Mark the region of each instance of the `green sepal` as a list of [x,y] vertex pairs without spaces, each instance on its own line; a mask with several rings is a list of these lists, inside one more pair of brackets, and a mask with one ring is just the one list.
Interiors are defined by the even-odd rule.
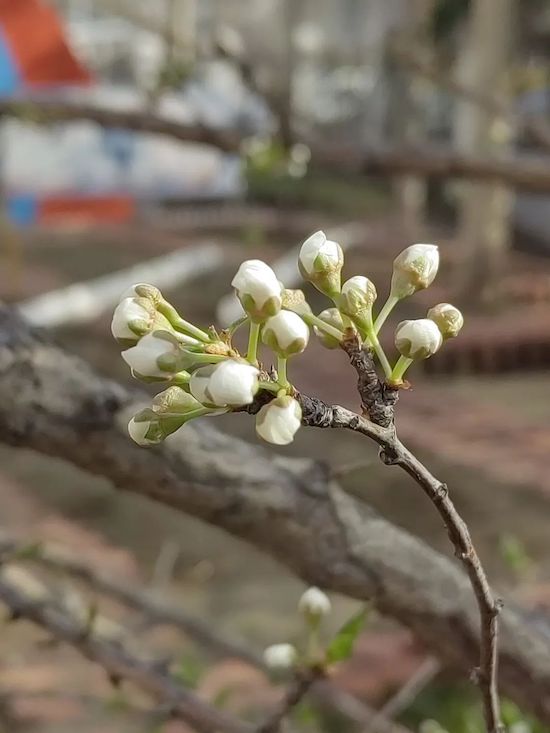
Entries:
[[363,608],[346,622],[337,633],[328,646],[326,650],[326,659],[327,663],[332,664],[346,660],[352,655],[355,643],[361,632],[364,627],[368,614],[368,608]]

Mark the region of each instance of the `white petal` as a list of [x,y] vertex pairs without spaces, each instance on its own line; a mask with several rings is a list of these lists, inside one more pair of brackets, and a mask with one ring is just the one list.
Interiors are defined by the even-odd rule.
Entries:
[[314,262],[320,251],[320,250],[327,240],[326,234],[323,231],[319,230],[306,239],[302,245],[299,255],[299,259],[303,267],[307,273],[313,272],[314,266]]
[[217,365],[209,381],[208,390],[215,404],[221,406],[227,405],[236,406],[249,404],[253,401],[258,388],[259,370],[251,365],[242,363],[232,359],[229,359]]
[[288,643],[282,643],[278,644],[275,644],[265,649],[263,656],[266,666],[272,669],[289,669],[296,663],[298,656],[296,648],[292,645]]
[[259,436],[268,442],[277,445],[286,445],[292,442],[296,433],[301,425],[302,412],[299,404],[295,399],[288,397],[284,397],[279,400],[275,400],[261,408],[257,416],[256,423],[256,431]]
[[406,349],[405,357],[414,358],[422,352],[427,352],[427,356],[432,355],[438,351],[442,344],[442,335],[437,325],[431,319],[419,319],[405,321],[398,325],[395,336],[396,344],[399,350]]
[[330,600],[326,594],[317,587],[311,587],[306,590],[300,599],[298,606],[299,611],[303,613],[321,616],[328,615],[331,611],[332,606]]
[[145,336],[134,346],[122,352],[122,357],[130,367],[138,373],[144,376],[157,377],[167,376],[167,372],[159,368],[157,360],[161,356],[172,353],[174,349],[174,345],[164,339],[157,337],[153,332]]
[[128,326],[129,322],[136,320],[150,320],[150,314],[137,302],[134,297],[127,297],[121,301],[115,309],[112,320],[111,327],[111,332],[115,338],[124,339],[136,339],[136,335]]
[[133,441],[142,446],[148,446],[153,443],[145,438],[146,435],[150,427],[150,421],[143,421],[137,422],[133,417],[128,424],[128,432]]
[[202,367],[193,372],[189,384],[190,391],[195,399],[204,404],[211,404],[211,398],[206,392],[209,385],[210,379],[215,369],[215,365],[207,365],[209,366]]
[[272,317],[267,320],[264,329],[266,332],[272,330],[277,342],[281,349],[286,349],[297,339],[304,341],[304,349],[307,344],[309,339],[309,328],[302,318],[297,314],[291,311],[281,310],[278,314]]
[[282,290],[281,285],[272,269],[265,263],[259,260],[249,260],[242,263],[231,284],[238,292],[241,296],[248,295],[252,297],[257,307],[261,308],[270,297],[280,297]]

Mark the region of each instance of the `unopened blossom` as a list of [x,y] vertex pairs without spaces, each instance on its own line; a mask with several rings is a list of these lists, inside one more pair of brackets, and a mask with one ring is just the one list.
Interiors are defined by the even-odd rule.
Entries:
[[145,335],[136,345],[122,352],[122,357],[135,373],[146,377],[161,378],[167,378],[181,369],[181,353],[178,341],[169,331],[155,331]]
[[156,413],[163,416],[180,416],[188,414],[203,407],[203,405],[191,394],[179,386],[172,385],[154,397],[152,403],[152,410]]
[[425,359],[436,353],[440,348],[443,342],[443,338],[437,325],[431,319],[427,319],[408,320],[401,322],[397,327],[395,334],[395,345],[401,355],[407,358],[415,360]]
[[377,292],[374,283],[366,277],[358,275],[350,278],[343,284],[338,302],[339,309],[344,314],[348,316],[361,327],[369,327],[371,320],[372,307],[377,297]]
[[197,369],[191,376],[189,387],[192,395],[201,403],[220,407],[232,406],[233,407],[251,404],[258,390],[259,370],[250,364],[240,360],[228,358],[222,362]]
[[298,263],[300,271],[304,279],[312,283],[318,289],[329,297],[334,297],[340,292],[341,272],[344,260],[343,250],[337,242],[328,239],[323,231],[318,231],[310,236],[302,245],[299,255]]
[[156,437],[151,439],[147,437],[152,424],[152,419],[147,419],[137,420],[136,417],[132,417],[128,424],[128,432],[133,441],[143,447],[147,447],[158,444],[160,442]]
[[263,342],[279,355],[286,358],[290,356],[304,351],[309,341],[309,328],[302,318],[297,314],[291,311],[285,310],[281,310],[277,315],[273,316],[267,320],[263,328],[262,337]]
[[323,591],[316,587],[310,587],[304,592],[299,601],[298,605],[298,609],[306,618],[309,622],[318,622],[323,616],[327,616],[332,611],[332,606],[329,598]]
[[285,670],[290,669],[296,664],[298,657],[298,653],[296,649],[292,644],[286,643],[280,643],[269,646],[265,649],[263,655],[264,662],[269,669],[278,670]]
[[253,321],[262,322],[267,318],[274,315],[281,309],[282,287],[272,268],[262,261],[258,260],[247,260],[241,264],[231,283],[235,290],[243,308]]
[[302,412],[300,405],[297,400],[288,395],[284,395],[275,399],[262,407],[258,413],[256,420],[256,433],[267,442],[277,445],[286,445],[292,442],[296,433],[301,426]]
[[402,251],[394,260],[391,288],[391,293],[394,298],[401,299],[407,297],[422,289],[429,287],[435,278],[439,267],[439,255],[438,246],[431,244],[414,244]]
[[429,310],[426,317],[435,322],[441,332],[443,339],[447,339],[456,337],[464,325],[464,319],[459,309],[448,303],[440,303]]
[[111,332],[116,339],[122,342],[137,342],[139,338],[151,330],[154,325],[157,314],[153,304],[147,299],[139,297],[126,297],[116,306],[111,323]]
[[156,304],[163,300],[162,294],[156,286],[146,283],[137,283],[128,287],[120,297],[120,301],[128,297],[139,297],[146,298]]
[[[318,318],[333,327],[342,332],[344,331],[345,327],[341,313],[337,308],[328,308],[318,314]],[[341,340],[328,333],[318,326],[314,326],[314,331],[323,346],[328,349],[335,349],[340,347]]]

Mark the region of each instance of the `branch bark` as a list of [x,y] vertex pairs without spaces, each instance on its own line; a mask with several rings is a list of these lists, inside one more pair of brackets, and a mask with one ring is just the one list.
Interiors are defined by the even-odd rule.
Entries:
[[[0,311],[0,441],[68,460],[84,469],[106,476],[120,489],[156,500],[217,526],[272,555],[308,583],[374,603],[380,611],[407,625],[444,662],[466,673],[478,665],[479,635],[477,608],[472,598],[468,578],[452,561],[428,548],[423,542],[384,520],[369,508],[345,494],[331,477],[327,466],[310,460],[275,456],[271,452],[221,434],[207,424],[190,425],[161,448],[146,452],[128,441],[125,424],[143,397],[97,375],[82,360],[64,353],[20,321],[8,308]],[[550,720],[550,625],[533,621],[525,611],[510,605],[501,614],[500,677],[503,692],[548,724]],[[342,420],[362,421],[358,416],[343,412]]]
[[10,610],[15,618],[24,618],[42,627],[56,638],[71,645],[87,658],[99,664],[114,679],[122,679],[130,681],[168,707],[171,714],[184,720],[194,727],[200,733],[214,733],[219,730],[228,733],[251,733],[252,727],[220,711],[183,687],[166,672],[158,668],[155,664],[132,655],[119,644],[102,639],[67,614],[51,608],[42,601],[36,601],[26,596],[22,590],[4,580],[0,580],[0,599]]
[[[550,168],[543,162],[537,162],[518,157],[495,160],[489,157],[467,156],[448,150],[421,149],[409,150],[378,149],[364,150],[339,146],[321,148],[312,145],[312,161],[315,166],[340,173],[347,171],[365,175],[396,176],[411,174],[436,179],[463,179],[475,181],[499,181],[517,189],[542,193],[550,190]],[[0,100],[0,116],[11,116],[42,124],[79,120],[88,120],[103,126],[166,135],[176,140],[213,146],[224,152],[236,152],[240,150],[243,138],[238,132],[211,128],[201,124],[181,124],[145,111],[119,111],[82,103],[66,102],[35,101],[31,103]]]
[[[180,607],[161,602],[151,594],[139,590],[126,584],[121,578],[116,578],[95,570],[87,564],[56,548],[33,542],[17,540],[0,531],[0,564],[13,560],[17,562],[27,559],[44,567],[82,582],[99,594],[109,597],[142,615],[149,625],[171,625],[199,644],[214,656],[238,659],[265,673],[270,673],[261,656],[243,644],[229,639]],[[333,684],[330,679],[316,678],[312,692],[317,702],[339,712],[351,720],[367,728],[370,733],[411,733],[407,729],[379,711]]]

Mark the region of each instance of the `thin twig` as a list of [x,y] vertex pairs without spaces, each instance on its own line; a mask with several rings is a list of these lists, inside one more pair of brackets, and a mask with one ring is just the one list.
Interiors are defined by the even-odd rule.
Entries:
[[[157,599],[152,595],[127,585],[124,581],[100,572],[56,547],[32,541],[17,540],[0,531],[0,562],[6,562],[10,560],[35,562],[51,571],[60,572],[86,584],[95,591],[110,597],[141,614],[146,620],[149,626],[168,625],[180,630],[215,656],[238,659],[264,672],[268,672],[261,656],[244,644],[229,639],[178,606]],[[318,701],[335,709],[358,724],[368,726],[375,733],[409,733],[408,729],[394,723],[359,699],[339,688],[328,679],[317,678],[312,691]]]
[[180,718],[191,725],[200,733],[212,733],[217,730],[226,733],[248,733],[252,730],[250,726],[218,710],[185,688],[156,663],[144,660],[132,655],[119,644],[100,638],[87,628],[66,613],[62,613],[48,606],[43,602],[29,598],[20,588],[0,579],[0,600],[8,607],[15,618],[24,618],[47,630],[55,638],[71,645],[86,657],[102,666],[113,681],[127,679],[155,698],[168,705],[172,716]]
[[380,456],[385,465],[398,465],[416,481],[431,500],[444,521],[457,558],[465,565],[476,597],[481,619],[481,641],[479,667],[474,674],[483,698],[484,712],[488,733],[500,733],[504,730],[500,717],[500,707],[497,689],[497,645],[498,625],[497,618],[502,602],[493,598],[487,578],[472,541],[466,524],[457,511],[449,495],[447,486],[437,479],[398,439],[394,427],[381,427],[370,420],[340,406],[329,406],[318,400],[300,395],[304,424],[311,426],[346,428],[362,434],[372,439],[381,446]]
[[[379,711],[379,716],[391,719],[397,717],[400,713],[408,708],[417,697],[420,692],[431,682],[441,669],[441,666],[438,660],[432,657],[428,657],[418,668],[415,672],[395,694],[386,701]],[[377,720],[374,720],[372,725],[367,728],[368,733],[376,729]]]
[[278,733],[284,721],[295,707],[300,703],[311,688],[315,681],[322,677],[322,670],[315,668],[305,670],[301,670],[297,672],[294,678],[288,687],[283,698],[278,706],[266,720],[257,727],[255,733]]
[[474,676],[482,695],[485,720],[488,733],[501,733],[504,729],[500,716],[500,705],[497,686],[498,666],[498,615],[503,602],[493,597],[485,572],[474,546],[467,526],[450,498],[447,485],[438,480],[398,439],[394,424],[393,414],[398,395],[397,391],[380,382],[377,377],[372,354],[362,349],[359,341],[350,336],[342,345],[358,375],[358,389],[364,411],[369,415],[370,420],[338,406],[331,407],[315,399],[301,396],[304,424],[323,427],[343,427],[363,434],[377,442],[381,447],[380,458],[387,465],[398,465],[415,480],[430,499],[443,519],[456,556],[466,567],[479,609],[481,630],[479,667],[475,671]]

